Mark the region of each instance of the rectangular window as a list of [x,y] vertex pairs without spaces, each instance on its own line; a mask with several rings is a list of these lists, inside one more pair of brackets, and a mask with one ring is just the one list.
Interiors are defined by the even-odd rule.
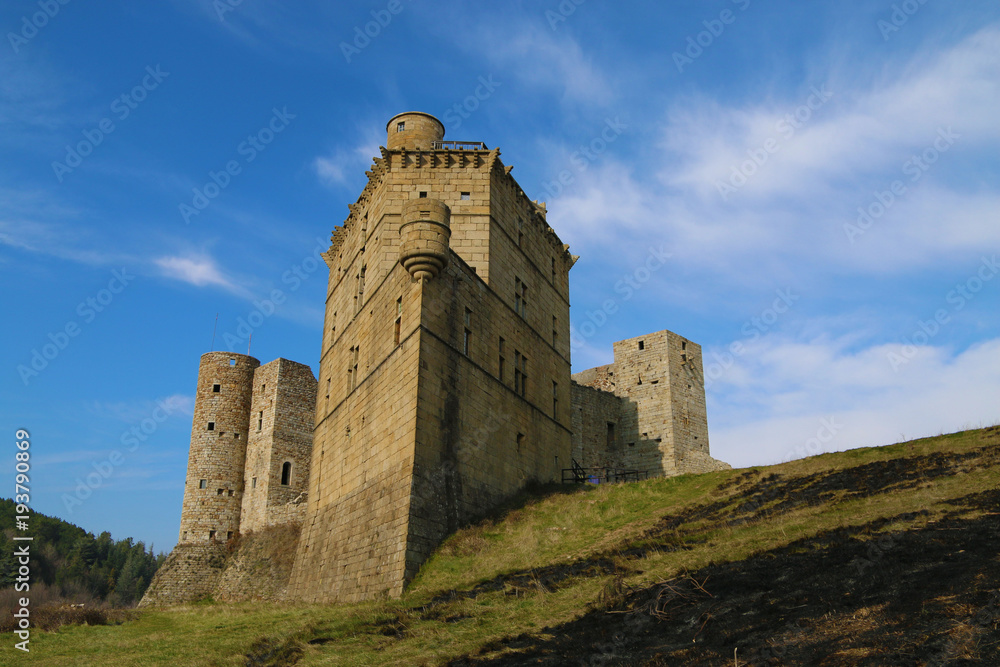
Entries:
[[553,414],[553,418],[556,419],[558,414],[558,386],[557,382],[553,381],[552,384],[552,396]]
[[221,385],[219,384],[214,384],[213,387],[213,393],[220,393],[221,391]]
[[263,411],[260,411],[258,417],[258,421],[257,430],[259,433],[262,429],[263,415]]
[[554,285],[556,281],[556,262],[555,258],[551,258],[551,281]]
[[405,122],[402,122],[402,121],[397,123],[397,132],[403,132],[405,129]]
[[638,345],[638,349],[640,350],[644,350],[644,341],[639,341]]
[[606,446],[609,451],[615,451],[617,448],[617,442],[615,432],[615,423],[611,422],[607,422],[607,435]]
[[229,489],[228,491],[228,495],[229,497],[233,497],[234,495],[234,491],[233,489]]
[[472,312],[469,308],[465,308],[464,318],[464,322],[463,351],[466,356],[470,356],[471,330],[471,316]]
[[522,318],[526,318],[527,300],[527,285],[518,278],[515,278],[515,310]]
[[502,382],[504,382],[505,377],[505,341],[503,337],[499,337],[498,370],[498,379]]
[[217,488],[217,495],[221,496],[224,492],[224,489],[219,488],[218,490]]
[[557,317],[553,315],[552,320],[552,344],[554,348],[557,344],[558,336],[558,324]]
[[199,489],[203,489],[207,488],[207,480],[202,478],[199,482]]
[[207,423],[207,430],[210,431],[214,431],[215,429],[215,422],[211,421]]
[[216,535],[216,531],[215,530],[211,530],[210,532],[209,530],[209,538],[210,540],[214,540]]
[[525,436],[523,433],[518,433],[516,437],[516,452],[521,453],[524,444]]
[[234,432],[234,439],[240,439],[240,435],[238,432]]
[[425,191],[420,191],[418,197],[419,198],[427,198],[427,192]]
[[523,248],[523,240],[524,236],[523,231],[523,220],[519,217],[517,220],[517,243],[519,248]]
[[396,303],[396,318],[394,324],[394,345],[399,345],[400,341],[401,332],[402,298],[400,297]]
[[467,201],[471,199],[471,193],[469,192],[461,192],[460,195],[461,200]]
[[251,488],[254,489],[256,488],[257,484],[257,478],[253,476],[252,481]]
[[358,367],[359,347],[355,346],[350,349],[350,364],[348,370],[348,381],[349,391],[353,391],[357,385],[358,381]]
[[527,358],[520,353],[519,351],[515,350],[515,366],[514,389],[521,397],[526,397],[527,366]]
[[232,531],[228,531],[227,534],[227,539],[230,539],[230,541],[233,537],[233,533]]
[[234,366],[236,365],[236,361],[235,358],[230,358],[229,360],[229,364],[230,366]]

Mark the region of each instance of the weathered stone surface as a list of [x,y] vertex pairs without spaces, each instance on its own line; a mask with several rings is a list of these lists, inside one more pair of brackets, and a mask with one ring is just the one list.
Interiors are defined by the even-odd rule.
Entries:
[[665,330],[614,343],[614,364],[586,370],[573,376],[573,457],[584,467],[608,466],[648,472],[652,477],[730,469],[729,465],[710,457],[701,350],[698,344]]

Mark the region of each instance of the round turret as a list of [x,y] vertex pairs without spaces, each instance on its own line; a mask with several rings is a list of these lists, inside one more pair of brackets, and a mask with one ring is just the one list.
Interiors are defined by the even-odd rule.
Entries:
[[430,198],[419,198],[405,202],[403,206],[400,230],[400,261],[414,279],[433,279],[447,263],[448,259],[450,234],[450,208],[441,200]]
[[224,541],[239,530],[246,453],[254,372],[261,362],[250,356],[224,352],[210,352],[201,356],[180,530],[180,542]]
[[433,150],[433,142],[443,140],[445,129],[442,123],[432,115],[421,112],[405,112],[395,116],[387,123],[387,148],[391,150]]

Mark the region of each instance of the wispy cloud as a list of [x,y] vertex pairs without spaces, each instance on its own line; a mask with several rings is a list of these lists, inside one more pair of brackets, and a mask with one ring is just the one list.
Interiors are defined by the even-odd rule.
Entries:
[[[1000,188],[988,178],[1000,135],[991,111],[1000,107],[1000,30],[991,26],[936,56],[901,65],[893,78],[859,86],[832,71],[779,100],[735,106],[691,97],[675,102],[665,116],[659,136],[665,151],[625,160],[609,151],[596,167],[575,175],[576,182],[550,207],[552,224],[580,251],[599,251],[611,236],[627,232],[683,248],[676,260],[698,270],[726,276],[739,283],[795,272],[817,275],[845,270],[873,274],[897,273],[962,261],[1000,242],[1000,225],[996,225]],[[859,207],[879,209],[878,194],[888,191],[895,180],[906,188],[867,228],[862,238],[850,238],[844,227],[859,218]],[[746,164],[746,175],[724,196],[719,187]],[[565,156],[555,153],[551,174],[565,168]],[[767,144],[778,148],[754,164],[752,153],[762,155]]]
[[[502,20],[498,17],[497,21],[483,24],[481,28],[458,34],[458,44],[476,57],[486,57],[494,71],[503,71],[502,80],[519,80],[530,87],[542,90],[549,94],[557,90],[563,101],[598,106],[613,104],[617,96],[612,78],[605,73],[584,50],[576,39],[565,32],[553,32],[544,20]],[[483,49],[483,44],[491,45],[489,49]]]
[[[906,438],[920,437],[1000,422],[995,398],[1000,392],[1000,339],[987,340],[957,354],[945,347],[922,346],[906,368],[896,373],[887,361],[888,354],[899,351],[897,345],[874,345],[855,351],[839,341],[816,340],[805,343],[775,336],[762,338],[709,391],[713,454],[738,466],[773,462],[856,446],[888,444]],[[837,424],[835,437],[816,439],[825,419]],[[713,418],[713,406],[725,405],[724,419]]]
[[244,297],[249,296],[248,291],[243,287],[238,285],[223,273],[212,257],[204,254],[189,254],[185,255],[165,256],[153,260],[154,264],[159,268],[163,276],[199,287],[219,287]]

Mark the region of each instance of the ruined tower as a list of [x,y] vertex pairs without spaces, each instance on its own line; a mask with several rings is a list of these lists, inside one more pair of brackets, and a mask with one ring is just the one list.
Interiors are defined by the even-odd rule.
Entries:
[[261,363],[251,356],[223,352],[212,352],[202,355],[195,396],[194,414],[179,538],[181,542],[202,542],[227,539],[239,530],[244,483],[244,470],[254,373]]
[[312,431],[317,382],[308,366],[280,358],[262,366],[254,357],[226,352],[209,352],[202,356],[198,375],[187,472],[178,544],[158,571],[139,606],[170,604],[196,600],[211,594],[220,577],[225,561],[226,542],[241,532],[256,531],[272,525],[301,522],[304,514],[312,441]]
[[369,180],[343,225],[334,231],[326,260],[330,269],[308,508],[290,587],[292,597],[320,601],[353,601],[381,594],[399,595],[440,540],[462,523],[484,513],[531,481],[557,481],[570,456],[570,371],[568,273],[575,260],[546,222],[544,207],[530,201],[500,160],[500,152],[479,142],[444,141],[444,126],[431,115],[410,111],[388,121],[386,146],[368,173]]
[[585,467],[604,466],[642,471],[652,476],[668,476],[728,469],[729,465],[710,457],[701,349],[699,345],[672,332],[664,330],[614,343],[614,363],[573,374],[573,458]]

